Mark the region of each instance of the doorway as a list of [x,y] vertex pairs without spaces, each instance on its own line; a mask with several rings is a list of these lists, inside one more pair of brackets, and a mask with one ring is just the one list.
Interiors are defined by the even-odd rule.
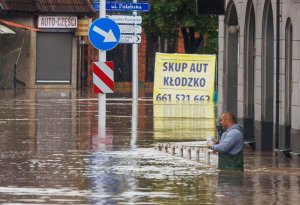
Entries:
[[291,112],[292,102],[292,54],[293,31],[293,27],[290,19],[289,17],[286,24],[285,33],[285,87],[284,92],[285,90],[284,111],[284,133],[282,133],[282,136],[284,136],[284,139],[281,139],[280,144],[283,149],[287,149],[291,148],[291,121],[292,111]]
[[274,111],[274,49],[274,37],[273,14],[272,5],[270,0],[266,0],[264,8],[262,34],[262,59],[261,82],[262,89],[261,92],[261,104],[262,102],[261,111],[261,145],[260,147],[261,151],[273,151],[273,139]]
[[244,54],[245,52],[244,69],[244,138],[249,141],[254,139],[254,124],[255,114],[254,110],[255,106],[255,70],[255,42],[256,37],[255,20],[255,15],[254,11],[253,2],[249,0],[247,7],[246,19],[245,26],[245,49]]

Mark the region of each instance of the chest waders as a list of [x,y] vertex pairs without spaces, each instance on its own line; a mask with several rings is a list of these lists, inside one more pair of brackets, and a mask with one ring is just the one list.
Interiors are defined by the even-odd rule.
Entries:
[[218,169],[223,170],[241,171],[243,171],[244,170],[243,165],[244,165],[243,154],[243,150],[238,153],[234,155],[232,155],[224,153],[218,153]]

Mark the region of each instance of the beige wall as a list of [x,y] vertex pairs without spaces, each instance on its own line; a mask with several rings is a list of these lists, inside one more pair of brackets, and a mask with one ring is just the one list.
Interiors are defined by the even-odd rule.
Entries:
[[[290,0],[281,0],[281,7],[280,11],[281,15],[280,28],[280,71],[279,76],[280,80],[279,109],[279,148],[284,146],[288,139],[285,137],[290,135],[285,131],[291,130],[291,148],[296,149],[300,149],[300,56],[300,5],[298,1]],[[266,66],[262,66],[264,58],[263,57],[263,25],[265,2],[269,0],[252,0],[254,9],[255,21],[255,53],[254,76],[254,134],[256,141],[256,145],[263,150],[264,142],[266,146],[267,140],[271,140],[270,144],[275,145],[275,138],[268,138],[270,133],[275,137],[276,109],[276,0],[271,0],[273,16],[274,41],[273,62],[274,66],[273,75],[273,105],[261,103],[266,96],[263,91],[265,81],[262,74],[265,70]],[[244,60],[246,59],[245,50],[245,27],[246,22],[247,6],[250,0],[226,0],[226,8],[230,8],[229,5],[235,4],[237,12],[237,18],[239,29],[238,38],[239,50],[238,48],[239,58],[237,67],[238,71],[237,74],[238,78],[237,83],[237,117],[245,124],[247,103],[245,96],[245,77],[247,80],[246,70]],[[219,31],[218,72],[219,70],[218,83],[219,98],[218,107],[218,114],[225,110],[227,101],[226,97],[228,90],[224,89],[231,82],[226,82],[228,74],[225,72],[227,63],[226,61],[228,53],[226,53],[226,28],[229,27],[225,23],[228,18],[229,13],[226,13],[225,16],[219,16]],[[290,17],[293,29],[292,48],[292,80],[291,84],[292,88],[291,99],[291,125],[285,124],[286,120],[286,102],[285,98],[286,94],[285,79],[286,79],[285,72],[286,67],[285,64],[285,35],[286,23]],[[273,121],[268,125],[269,121],[266,121],[264,117],[264,109],[273,108]],[[273,123],[273,134],[272,132],[272,126]],[[270,39],[270,36],[265,37]]]
[[[281,1],[281,13],[282,17],[280,30],[281,40],[280,44],[281,46],[280,55],[281,59],[280,64],[280,99],[283,103],[284,94],[285,91],[283,86],[285,73],[284,69],[285,43],[285,25],[289,17],[291,19],[293,27],[293,57],[292,61],[293,67],[292,75],[293,80],[292,103],[292,127],[300,130],[300,51],[300,4],[291,0],[287,0],[285,1]],[[265,0],[253,0],[255,13],[256,31],[256,45],[255,84],[255,119],[259,121],[261,120],[261,88],[261,55],[262,23]],[[243,112],[244,114],[243,106],[244,102],[243,97],[244,79],[243,81],[244,73],[244,51],[245,21],[246,9],[248,1],[246,0],[232,0],[230,1],[226,0],[226,6],[230,2],[234,2],[237,10],[238,22],[240,28],[239,37],[239,53],[240,55],[238,67],[238,117],[243,119]],[[222,88],[224,84],[222,75],[224,70],[224,20],[226,16],[219,16],[219,56],[218,60],[219,78],[219,101],[218,105],[219,114],[222,110],[224,100]],[[272,0],[273,17],[274,27],[274,31],[276,31],[276,1]],[[283,108],[284,104],[280,102],[280,123],[283,123],[284,110]],[[276,55],[275,51],[276,47],[274,45],[274,67],[275,65],[275,59]],[[276,40],[276,33],[274,33],[274,40]],[[275,84],[274,86],[274,100],[275,98]],[[274,103],[274,110],[275,108],[275,101]],[[274,75],[276,70],[274,69]]]

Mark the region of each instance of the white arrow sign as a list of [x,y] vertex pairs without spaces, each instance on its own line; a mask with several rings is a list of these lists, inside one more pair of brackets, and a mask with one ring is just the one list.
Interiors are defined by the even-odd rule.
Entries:
[[129,34],[134,34],[132,33],[140,34],[142,31],[142,27],[139,25],[119,25],[120,31],[121,33],[126,34],[126,33]]
[[131,35],[121,34],[120,43],[125,43],[129,44],[136,43],[141,43],[141,35]]
[[141,16],[137,16],[123,15],[108,15],[107,17],[115,21],[116,23],[121,24],[141,24],[142,22],[142,18]]
[[109,32],[107,32],[96,26],[95,26],[91,29],[100,35],[104,37],[103,43],[104,42],[117,42],[117,40],[111,29],[110,28]]

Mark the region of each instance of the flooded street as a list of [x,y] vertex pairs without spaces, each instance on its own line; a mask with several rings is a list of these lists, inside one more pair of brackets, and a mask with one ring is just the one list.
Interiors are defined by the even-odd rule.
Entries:
[[[107,111],[105,136],[100,135],[101,131],[98,127],[98,99],[92,94],[74,91],[38,90],[18,90],[16,94],[11,91],[0,90],[0,204],[136,204],[298,204],[300,200],[300,160],[276,156],[272,153],[261,153],[245,149],[245,172],[220,172],[216,170],[217,161],[216,156],[212,157],[211,163],[196,162],[156,150],[156,144],[162,142],[189,142],[205,140],[207,135],[215,135],[214,125],[215,119],[194,118],[195,113],[201,116],[203,109],[187,106],[181,109],[161,107],[152,103],[151,94],[140,93],[138,102],[132,102],[129,93],[107,95],[106,107]],[[169,117],[177,111],[181,113],[181,117]],[[160,114],[166,112],[165,118]]]

